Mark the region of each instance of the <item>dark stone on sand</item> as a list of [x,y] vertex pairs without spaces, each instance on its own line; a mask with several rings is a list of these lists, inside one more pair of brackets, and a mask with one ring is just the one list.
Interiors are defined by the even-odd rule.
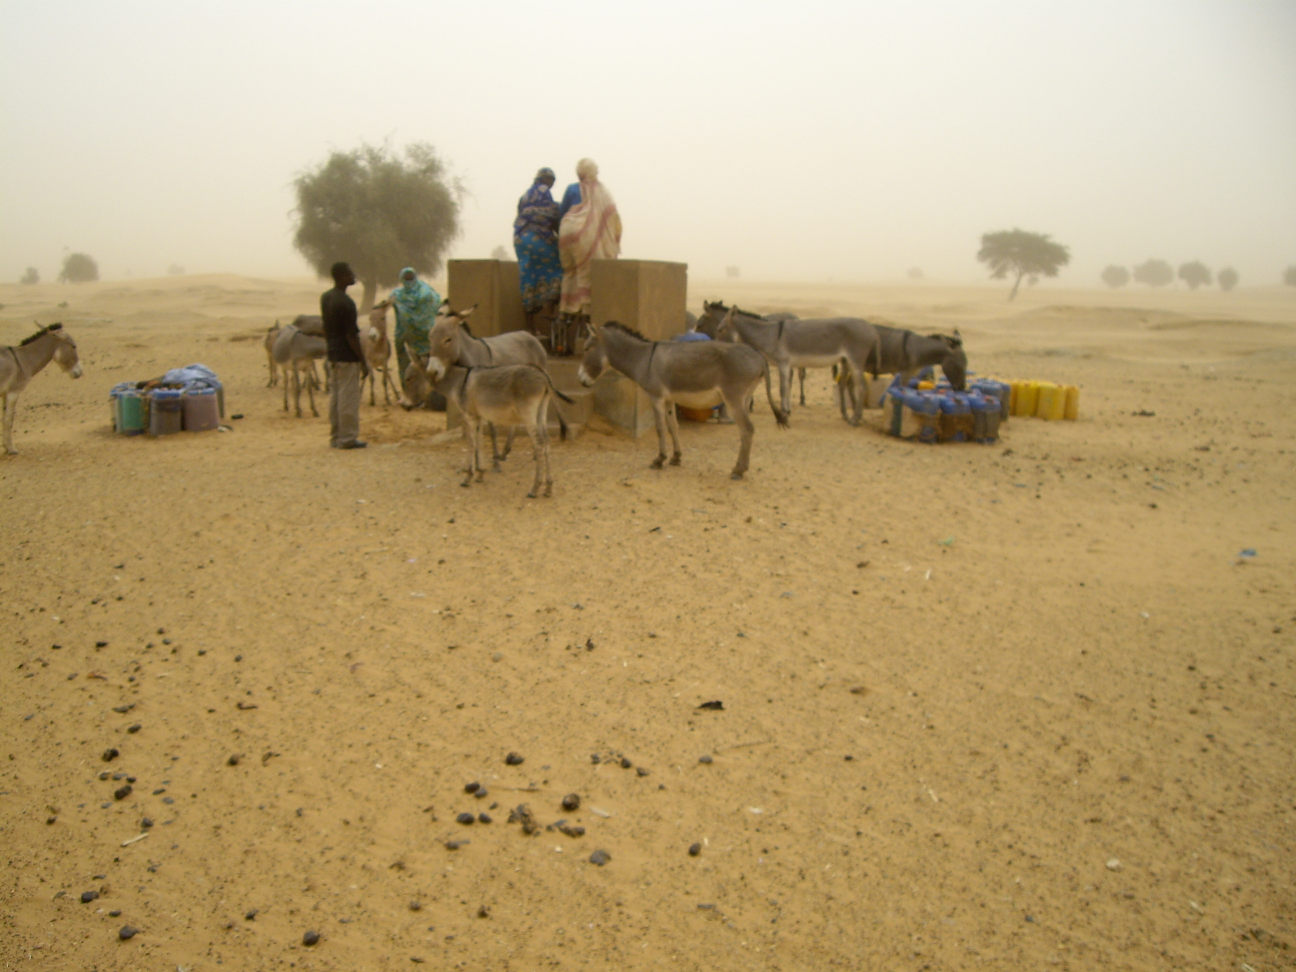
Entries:
[[467,812],[459,813],[456,818],[457,822],[463,825],[470,825],[474,823],[476,819],[472,813]]
[[82,893],[80,897],[81,903],[89,903],[99,898],[99,892],[94,890],[90,890]]
[[569,812],[574,811],[579,808],[581,800],[578,794],[574,793],[570,793],[563,797],[561,803],[562,809]]
[[477,792],[481,786],[480,782],[473,781],[465,784],[464,791],[469,794]]
[[611,859],[611,855],[602,849],[593,851],[589,859],[590,862],[598,866],[603,866]]
[[688,855],[696,857],[701,853],[702,845],[696,841],[688,847]]
[[119,750],[114,747],[110,747],[104,751],[101,758],[105,762],[110,762],[118,757],[120,754]]
[[119,801],[130,795],[133,791],[131,784],[126,784],[114,791],[114,799]]
[[124,925],[119,929],[118,934],[119,940],[124,941],[132,939],[139,931],[130,925]]
[[320,934],[313,930],[309,930],[304,933],[302,940],[304,945],[309,946],[315,946],[320,940]]
[[520,765],[524,761],[524,757],[515,752],[509,752],[505,759],[506,764],[512,766]]

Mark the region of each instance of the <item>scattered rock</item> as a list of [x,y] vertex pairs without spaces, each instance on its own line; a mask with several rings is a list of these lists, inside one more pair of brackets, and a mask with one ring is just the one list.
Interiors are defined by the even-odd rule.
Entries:
[[515,752],[509,752],[505,759],[505,764],[512,766],[521,765],[524,761],[524,757]]
[[251,909],[245,912],[244,919],[247,921],[253,921],[258,913],[258,909]]
[[302,940],[303,944],[307,946],[315,946],[320,940],[320,934],[313,930],[309,930],[304,933]]
[[1114,871],[1121,870],[1122,864],[1120,860],[1113,857],[1106,862],[1107,869]]
[[570,793],[562,798],[561,805],[563,810],[570,812],[574,811],[580,807],[580,798],[578,794],[574,793]]
[[701,843],[695,842],[688,847],[688,855],[695,857],[700,855],[702,848]]
[[472,813],[467,812],[459,813],[456,818],[457,822],[463,825],[470,825],[474,823],[476,819]]
[[463,792],[471,794],[477,792],[481,787],[481,783],[475,781],[465,784]]
[[241,756],[238,754],[231,754],[227,760],[227,766],[237,766],[241,760]]
[[593,851],[589,859],[590,862],[598,866],[603,866],[611,859],[611,855],[602,849]]
[[119,929],[118,934],[119,940],[124,941],[132,939],[139,931],[130,925],[124,925]]
[[114,799],[119,801],[130,795],[133,791],[132,786],[128,783],[114,791]]
[[520,823],[524,834],[531,835],[537,833],[540,827],[528,805],[522,804],[510,811],[508,823]]
[[99,898],[100,895],[98,891],[94,890],[84,891],[80,896],[81,903],[89,903]]
[[483,824],[488,824],[492,823],[492,818],[488,813],[482,812],[477,815],[478,821]]
[[698,758],[699,763],[705,764],[709,764],[713,763],[713,757],[709,754],[704,754]]
[[696,707],[700,710],[708,710],[717,711],[725,709],[721,700],[712,700],[703,703]]
[[118,757],[120,753],[118,749],[114,747],[110,747],[104,751],[101,758],[105,762],[110,762]]

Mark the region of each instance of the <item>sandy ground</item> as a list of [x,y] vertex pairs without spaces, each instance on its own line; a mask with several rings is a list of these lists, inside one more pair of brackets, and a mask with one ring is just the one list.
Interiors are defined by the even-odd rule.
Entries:
[[[919,445],[841,422],[820,371],[784,433],[761,404],[749,478],[728,480],[738,441],[732,426],[685,424],[683,466],[650,471],[654,445],[597,425],[554,449],[554,498],[528,501],[529,449],[479,487],[460,489],[463,446],[436,414],[364,405],[364,452],[329,450],[326,419],[284,414],[258,342],[268,323],[315,309],[321,282],[185,277],[76,286],[0,286],[0,344],[60,318],[79,342],[87,374],[75,383],[53,367],[36,378],[19,404],[16,456],[0,459],[4,765],[0,807],[4,860],[0,966],[7,969],[878,969],[1279,969],[1296,967],[1296,590],[1296,291],[1027,290],[1008,304],[1005,288],[865,287],[694,282],[689,306],[718,297],[758,309],[868,314],[919,329],[960,327],[975,372],[1077,384],[1080,421],[1010,420],[998,445]],[[129,438],[109,432],[109,388],[199,361],[225,379],[231,431]],[[508,818],[525,803],[537,832]]]

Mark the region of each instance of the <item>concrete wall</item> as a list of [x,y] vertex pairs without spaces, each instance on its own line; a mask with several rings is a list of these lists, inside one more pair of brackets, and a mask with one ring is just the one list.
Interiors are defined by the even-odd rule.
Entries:
[[518,264],[514,261],[482,260],[450,260],[448,264],[448,293],[446,297],[453,309],[460,310],[476,303],[477,307],[469,320],[473,333],[480,337],[496,335],[507,331],[524,329],[525,321],[520,292],[520,280]]
[[[613,320],[634,328],[651,340],[668,340],[684,332],[687,295],[687,265],[681,263],[629,260],[596,260],[592,262],[590,318],[597,325]],[[594,385],[594,409],[611,424],[635,436],[655,430],[655,419],[648,397],[633,381],[609,370]]]

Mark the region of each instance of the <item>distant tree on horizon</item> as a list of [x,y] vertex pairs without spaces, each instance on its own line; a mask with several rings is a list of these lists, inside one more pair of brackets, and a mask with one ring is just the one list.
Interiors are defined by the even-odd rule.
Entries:
[[432,145],[416,142],[406,148],[403,160],[387,147],[365,145],[349,152],[333,152],[322,165],[295,178],[297,225],[294,238],[295,247],[321,276],[327,277],[334,262],[347,261],[363,285],[362,310],[372,306],[379,286],[395,285],[402,267],[412,266],[426,276],[439,271],[446,250],[459,231],[458,217],[464,191],[458,180],[450,176]]
[[40,274],[36,267],[28,266],[25,271],[19,282],[26,285],[33,285],[40,282]]
[[1014,229],[1010,231],[1001,231],[983,234],[977,259],[989,266],[992,279],[1003,279],[1013,274],[1014,281],[1008,300],[1014,300],[1023,278],[1029,276],[1033,284],[1039,276],[1056,277],[1059,269],[1070,261],[1069,248],[1050,240],[1048,235]]
[[1114,289],[1125,286],[1130,281],[1130,273],[1128,269],[1123,266],[1117,265],[1110,265],[1102,271],[1101,278],[1108,286]]
[[167,271],[167,275],[177,276],[184,275],[186,272],[184,266],[174,263],[168,266]]
[[1136,282],[1155,287],[1167,285],[1174,280],[1174,272],[1169,263],[1160,259],[1151,258],[1133,268],[1133,278]]
[[919,267],[915,266],[908,269],[907,272],[907,277],[911,280],[920,281],[925,279],[924,271]]
[[1199,259],[1182,264],[1179,268],[1178,273],[1179,279],[1183,280],[1193,291],[1200,286],[1210,284],[1212,279],[1211,271]]
[[58,278],[59,282],[71,283],[92,282],[99,280],[99,269],[93,258],[86,254],[77,252],[70,254],[65,258]]
[[1284,284],[1291,286],[1296,286],[1296,265],[1292,265],[1287,267],[1284,272],[1283,279]]
[[1221,289],[1226,292],[1231,290],[1236,286],[1239,281],[1239,276],[1236,270],[1231,267],[1227,267],[1220,270],[1216,276],[1217,281]]

